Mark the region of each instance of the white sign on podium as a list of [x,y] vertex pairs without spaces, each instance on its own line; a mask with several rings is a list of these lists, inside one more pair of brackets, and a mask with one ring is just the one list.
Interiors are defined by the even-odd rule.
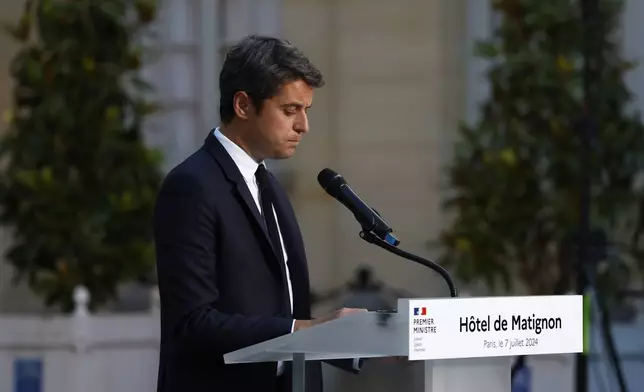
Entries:
[[583,296],[566,296],[485,297],[480,298],[438,299],[415,299],[402,303],[410,309],[398,309],[409,316],[408,329],[409,360],[425,360],[506,356],[570,353],[578,353],[583,351]]

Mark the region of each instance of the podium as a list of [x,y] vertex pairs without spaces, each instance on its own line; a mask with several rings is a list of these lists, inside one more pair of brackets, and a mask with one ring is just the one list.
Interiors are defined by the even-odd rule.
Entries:
[[[293,361],[293,392],[305,392],[304,374],[307,361],[354,358],[405,357],[411,361],[424,361],[424,392],[467,392],[475,390],[490,392],[511,392],[510,373],[512,356],[578,353],[584,350],[584,314],[583,297],[576,295],[557,296],[495,297],[422,299],[399,299],[397,311],[357,313],[270,340],[226,354],[224,358],[226,363]],[[363,366],[370,366],[367,360]]]

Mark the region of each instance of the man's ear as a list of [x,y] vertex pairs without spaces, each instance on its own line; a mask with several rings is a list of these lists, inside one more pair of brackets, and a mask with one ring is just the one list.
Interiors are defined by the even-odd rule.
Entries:
[[233,98],[233,107],[237,117],[244,120],[248,119],[252,113],[254,109],[251,98],[249,97],[247,93],[242,91],[238,91]]

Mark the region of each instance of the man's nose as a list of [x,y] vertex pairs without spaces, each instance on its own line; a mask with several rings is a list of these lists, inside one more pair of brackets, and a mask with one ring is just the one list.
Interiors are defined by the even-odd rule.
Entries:
[[307,133],[309,130],[308,116],[304,112],[298,119],[295,123],[294,127],[296,132],[301,133]]

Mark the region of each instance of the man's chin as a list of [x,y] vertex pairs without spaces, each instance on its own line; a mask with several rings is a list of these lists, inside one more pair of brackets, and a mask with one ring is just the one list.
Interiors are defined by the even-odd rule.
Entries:
[[288,149],[276,152],[276,153],[272,159],[276,160],[287,159],[291,158],[295,153],[296,149],[295,147]]

